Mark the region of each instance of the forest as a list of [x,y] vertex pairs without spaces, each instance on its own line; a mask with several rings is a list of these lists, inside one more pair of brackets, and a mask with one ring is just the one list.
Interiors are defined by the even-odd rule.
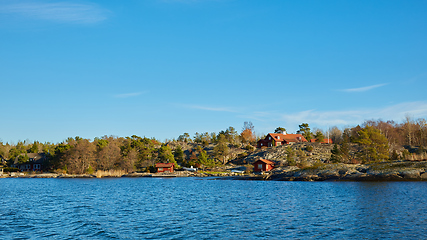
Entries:
[[[96,138],[92,140],[79,137],[70,138],[60,143],[47,143],[20,141],[14,144],[0,142],[0,157],[7,167],[28,162],[28,153],[42,153],[47,157],[42,169],[46,171],[76,174],[91,173],[98,170],[121,170],[126,172],[145,171],[155,172],[154,163],[165,162],[175,163],[176,168],[193,166],[205,168],[209,168],[226,164],[234,159],[244,157],[251,153],[262,150],[256,148],[256,142],[266,136],[256,134],[254,126],[251,122],[245,122],[239,133],[234,127],[230,127],[217,133],[213,132],[196,133],[192,136],[188,133],[184,133],[176,138],[162,142],[154,138],[141,137],[135,135],[128,137],[105,136]],[[354,127],[342,129],[334,127],[325,130],[319,129],[311,129],[308,123],[301,123],[297,132],[303,135],[307,140],[314,139],[319,142],[328,137],[335,143],[329,163],[350,163],[357,162],[368,163],[372,162],[410,159],[415,157],[425,158],[427,142],[427,123],[425,119],[412,119],[407,116],[404,122],[398,123],[392,121],[370,120]],[[349,144],[357,144],[361,150],[355,155],[349,155]],[[277,127],[274,132],[287,130],[283,127]],[[234,154],[238,148],[241,154]],[[407,149],[416,149],[416,152],[411,151]]]

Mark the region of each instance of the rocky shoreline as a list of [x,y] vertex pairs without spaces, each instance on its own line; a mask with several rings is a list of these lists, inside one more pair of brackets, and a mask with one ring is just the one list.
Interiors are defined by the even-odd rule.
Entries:
[[409,161],[397,161],[395,162],[387,162],[368,164],[327,164],[316,167],[312,167],[304,169],[300,169],[296,167],[289,167],[282,169],[276,169],[268,174],[253,177],[247,176],[245,180],[262,180],[285,181],[427,181],[427,161],[421,161],[417,162]]
[[0,174],[0,178],[114,178],[129,177],[133,178],[144,177],[164,178],[177,177],[229,177],[241,175],[242,174],[230,173],[232,172],[224,173],[202,173],[183,171],[177,171],[173,173],[132,173],[120,175],[116,175],[104,176],[100,177],[95,174],[75,174],[49,173],[33,174],[19,173],[21,172],[15,173],[8,173]]
[[[368,164],[325,164],[303,169],[294,166],[274,169],[272,172],[261,174],[244,174],[229,172],[210,173],[206,172],[198,173],[200,172],[177,171],[173,173],[133,173],[120,175],[104,176],[101,178],[111,177],[115,178],[124,177],[159,177],[163,178],[168,177],[216,177],[216,179],[251,180],[293,181],[427,181],[427,161],[396,161],[394,162],[387,162]],[[82,174],[78,175],[57,173],[27,174],[21,173],[10,173],[8,174],[2,174],[0,178],[97,178],[101,177],[94,174]]]

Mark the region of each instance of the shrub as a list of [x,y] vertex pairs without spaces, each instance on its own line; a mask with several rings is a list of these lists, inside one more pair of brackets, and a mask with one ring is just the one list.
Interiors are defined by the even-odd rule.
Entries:
[[398,160],[399,159],[399,155],[396,150],[393,150],[393,151],[390,158],[392,160]]
[[311,152],[313,151],[313,146],[309,145],[306,147],[306,151]]
[[8,167],[2,169],[4,170],[2,171],[7,172],[17,172],[20,170],[18,168]]
[[90,164],[86,172],[89,174],[93,174],[94,172],[94,170],[91,166]]
[[254,147],[251,145],[246,145],[245,148],[246,150],[251,152],[254,151]]
[[318,160],[316,160],[310,167],[310,164],[305,161],[301,162],[299,166],[302,169],[317,169],[321,168],[325,165],[322,161]]
[[287,164],[289,166],[296,166],[297,165],[295,160],[293,159],[288,159]]
[[157,171],[156,167],[154,166],[151,166],[147,167],[147,172],[154,173],[158,172]]
[[404,149],[402,152],[402,159],[405,160],[409,160],[411,154],[410,153],[407,149]]
[[310,167],[310,165],[308,161],[304,160],[302,161],[300,161],[297,165],[299,168],[304,169]]

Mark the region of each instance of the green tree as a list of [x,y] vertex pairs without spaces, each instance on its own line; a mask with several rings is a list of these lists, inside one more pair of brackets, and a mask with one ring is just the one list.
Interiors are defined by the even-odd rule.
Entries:
[[29,150],[30,153],[38,153],[39,149],[39,142],[36,141],[35,140],[33,144]]
[[26,152],[25,155],[19,155],[18,158],[18,163],[21,164],[26,162],[30,159],[29,158],[27,154]]
[[175,164],[175,167],[177,167],[177,164],[175,160],[171,150],[167,145],[164,145],[160,147],[158,151],[158,158],[160,162],[164,162],[173,163]]
[[309,124],[307,123],[301,123],[303,124],[299,125],[299,130],[297,132],[298,134],[302,134],[309,142],[312,138],[312,134],[310,130]]
[[49,157],[53,157],[55,153],[56,144],[53,144],[49,142],[45,142],[42,146],[42,152],[46,154],[51,156]]
[[71,147],[71,145],[67,143],[61,143],[55,147],[53,156],[54,157],[50,158],[49,165],[50,165],[52,169],[59,169],[64,167],[66,163],[65,161],[66,159],[65,155],[67,154]]
[[217,142],[217,134],[215,132],[211,132],[213,133],[210,133],[210,138],[212,142]]
[[217,142],[221,141],[220,140],[219,136],[222,135],[224,136],[226,141],[232,144],[235,144],[238,134],[234,127],[230,126],[226,131],[220,131],[218,134],[217,138]]
[[101,150],[108,145],[109,141],[105,139],[103,139],[95,138],[96,145],[99,150]]
[[358,137],[354,141],[359,144],[362,148],[362,150],[358,157],[365,163],[368,162],[375,162],[381,160],[389,160],[389,150],[388,141],[386,137],[381,133],[381,131],[370,126],[366,126],[366,127],[362,129],[357,132]]
[[300,161],[305,161],[307,157],[307,155],[302,149],[298,149],[297,151],[297,155]]
[[[154,139],[150,139],[145,137],[143,138],[134,135],[130,137],[126,137],[120,147],[123,158],[127,159],[131,162],[134,162],[136,168],[140,168],[139,169],[154,165],[158,152],[156,148],[157,141]],[[128,158],[130,152],[135,152],[137,156],[134,156],[134,153]]]
[[324,136],[322,132],[321,131],[317,131],[315,135],[316,142],[320,142],[320,143],[324,141]]
[[17,157],[22,153],[27,153],[27,150],[25,144],[23,142],[19,141],[15,146],[10,148],[9,151],[9,158],[10,160],[14,160]]
[[341,158],[344,163],[348,163],[350,159],[350,148],[349,144],[350,136],[349,138],[348,134],[343,133],[342,138],[342,143],[339,150]]
[[332,163],[337,163],[341,162],[342,159],[340,150],[339,149],[337,144],[335,142],[333,149],[331,151],[332,155],[331,153],[331,159],[330,159]]
[[229,149],[225,136],[222,134],[221,133],[218,137],[218,144],[214,147],[214,151],[215,155],[217,158],[222,160],[223,164],[225,164],[228,156],[229,150]]
[[90,164],[86,171],[88,174],[93,174],[94,172],[94,170]]
[[274,132],[275,133],[286,133],[286,129],[282,127],[277,127]]
[[177,140],[183,142],[191,142],[191,139],[189,133],[185,133],[181,135],[180,135]]
[[174,159],[178,162],[176,163],[182,164],[184,161],[184,153],[180,145],[178,145],[174,151]]
[[204,150],[203,150],[199,153],[198,158],[198,162],[201,166],[206,167],[211,167],[215,166],[215,161],[212,159],[210,159],[206,151]]
[[286,148],[286,152],[287,156],[286,155],[288,166],[295,166],[296,164],[296,162],[294,158],[295,158],[295,153],[293,149],[292,150],[291,146],[289,146]]
[[203,142],[202,141],[202,134],[201,134],[197,132],[194,134],[193,140],[194,138],[194,142],[199,143]]

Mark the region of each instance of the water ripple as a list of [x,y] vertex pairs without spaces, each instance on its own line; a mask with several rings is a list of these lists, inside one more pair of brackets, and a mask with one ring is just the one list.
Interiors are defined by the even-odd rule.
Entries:
[[194,178],[156,179],[139,178],[133,179],[121,178],[119,179],[0,179],[0,238],[5,239],[209,239],[349,239],[373,239],[388,238],[423,239],[427,238],[427,219],[424,213],[427,209],[427,182],[360,183],[346,182],[274,182],[252,181],[207,181]]

